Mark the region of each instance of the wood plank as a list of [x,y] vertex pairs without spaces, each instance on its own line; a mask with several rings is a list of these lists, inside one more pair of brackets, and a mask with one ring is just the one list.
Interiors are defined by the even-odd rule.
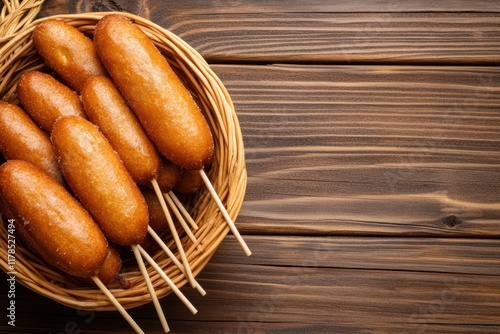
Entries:
[[157,2],[126,1],[118,3],[114,1],[80,1],[73,3],[52,0],[45,3],[41,16],[72,12],[115,10],[126,11],[146,17],[177,34],[196,49],[210,62],[314,62],[337,63],[415,63],[500,64],[500,4],[494,1],[468,2],[464,1],[436,3],[431,1],[394,2],[385,1],[359,2],[335,2],[315,1],[306,5],[301,1],[284,2],[270,1],[201,1],[173,2],[166,11],[164,6]]
[[[182,290],[198,309],[198,314],[192,315],[174,295],[161,300],[173,333],[328,333],[334,332],[355,333],[374,331],[388,333],[416,333],[421,332],[438,333],[494,333],[500,331],[500,273],[498,240],[482,240],[415,238],[389,238],[385,239],[354,237],[296,237],[246,236],[255,254],[251,257],[245,257],[235,240],[228,236],[210,263],[197,278],[208,293],[202,298],[195,291],[186,287]],[[19,287],[17,310],[17,322],[20,326],[27,323],[33,324],[30,333],[63,332],[68,325],[88,333],[103,333],[107,331],[131,332],[127,324],[117,312],[82,312],[64,307]],[[129,311],[148,333],[160,333],[160,325],[150,304]],[[1,321],[0,330],[10,329]],[[2,307],[0,314],[4,319],[5,311]],[[478,268],[478,263],[483,263],[485,268]]]
[[500,102],[500,68],[490,67],[316,66],[254,66],[221,65],[213,67],[232,96],[243,132],[249,177],[246,197],[237,222],[244,233],[309,234],[360,234],[467,235],[498,236],[500,231],[500,120],[498,109]]
[[[308,0],[306,4],[300,0],[289,0],[284,5],[282,1],[276,0],[267,1],[259,0],[213,0],[209,1],[191,0],[185,1],[176,1],[168,8],[168,12],[176,15],[181,13],[198,14],[203,14],[216,12],[251,13],[302,13],[306,12],[313,13],[341,13],[378,12],[400,13],[406,12],[500,12],[500,4],[494,0],[483,0],[472,2],[465,0],[446,0],[437,2],[430,0],[419,0],[410,2],[402,0],[362,0],[340,1]],[[120,1],[127,4],[141,2],[139,1]],[[88,0],[83,3],[96,3],[96,1]],[[150,4],[154,4],[154,1],[149,1]],[[97,1],[102,3],[107,1]]]
[[250,247],[255,250],[250,257],[242,256],[241,248],[230,234],[217,250],[218,254],[209,263],[222,265],[227,263],[250,266],[275,266],[291,268],[298,271],[303,267],[314,268],[338,268],[345,269],[403,271],[458,274],[473,274],[493,276],[500,276],[500,239],[459,238],[423,238],[394,237],[320,236],[244,236]]
[[[410,2],[403,0],[362,0],[340,1],[308,0],[306,4],[300,0],[290,0],[284,5],[280,0],[269,0],[265,1],[259,0],[211,0],[207,1],[195,0],[171,1],[167,7],[161,6],[162,0],[150,0],[146,2],[137,0],[122,0],[118,1],[106,0],[81,0],[68,2],[63,0],[46,0],[44,4],[44,12],[49,13],[56,12],[111,11],[115,10],[131,12],[143,15],[151,10],[160,8],[163,15],[228,13],[271,13],[275,12],[286,13],[324,13],[328,12],[337,13],[382,12],[396,13],[413,12],[500,12],[500,4],[495,0],[480,0],[472,2],[467,0],[445,0],[437,2],[432,0],[419,0]],[[304,10],[305,4],[308,10]]]
[[500,15],[496,13],[432,13],[349,13],[263,13],[257,12],[249,14],[220,14],[209,16],[202,14],[197,16],[151,17],[153,19],[177,34],[197,50],[210,62],[246,62],[250,61],[267,63],[288,62],[359,63],[407,63],[436,64],[440,63],[469,64],[500,64]]

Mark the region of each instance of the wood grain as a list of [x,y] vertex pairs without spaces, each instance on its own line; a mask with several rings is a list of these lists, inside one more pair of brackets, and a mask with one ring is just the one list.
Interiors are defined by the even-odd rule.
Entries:
[[[426,13],[261,13],[257,11],[250,14],[219,14],[208,17],[204,14],[196,17],[176,16],[160,22],[193,46],[210,62],[238,62],[249,61],[270,63],[277,62],[368,63],[423,63],[498,64],[500,60],[499,54],[500,46],[500,14],[478,13],[465,14],[443,13],[435,13],[430,16]],[[152,17],[159,22],[161,18]]]
[[[333,13],[337,12],[348,13],[379,12],[397,13],[410,12],[500,12],[500,4],[494,0],[481,0],[472,2],[465,0],[445,0],[437,2],[432,0],[422,0],[409,2],[404,0],[362,0],[340,1],[308,0],[306,4],[300,0],[288,0],[285,6],[280,0],[261,1],[263,0],[210,0],[206,1],[194,0],[181,1],[171,2],[165,10],[167,14],[174,15],[185,13],[192,14],[208,14],[216,12],[231,13],[320,13]],[[120,3],[125,3],[144,2],[135,0],[121,0]],[[153,6],[162,0],[149,0],[148,3]],[[105,3],[110,1],[83,0],[88,3],[98,2]]]
[[495,276],[500,276],[500,241],[496,239],[460,238],[361,237],[328,235],[324,236],[248,236],[248,241],[256,251],[251,257],[241,257],[241,250],[232,236],[228,236],[218,250],[218,255],[213,258],[211,263],[219,264],[230,263],[239,265],[258,266],[274,266],[294,268],[292,271],[302,267],[313,268],[326,268],[400,271],[458,274],[473,274]]
[[160,9],[162,13],[170,16],[182,14],[191,14],[236,13],[330,13],[349,13],[382,12],[393,13],[416,12],[454,12],[458,13],[471,12],[489,12],[493,13],[500,12],[500,4],[495,0],[480,0],[472,2],[467,0],[445,0],[437,2],[432,0],[422,0],[409,2],[404,0],[367,0],[335,1],[309,0],[306,5],[300,0],[288,0],[285,6],[278,0],[270,0],[266,1],[258,0],[210,0],[206,1],[194,0],[172,1],[166,6],[162,5],[162,0],[74,0],[70,1],[58,0],[46,0],[44,4],[44,12],[50,12],[70,10],[74,12],[105,10],[137,11],[138,8]]
[[61,12],[107,11],[112,10],[132,12],[148,18],[176,33],[197,50],[210,62],[266,62],[379,63],[411,63],[500,64],[500,5],[494,1],[464,2],[443,1],[438,4],[434,1],[420,1],[416,2],[366,1],[339,2],[313,1],[305,7],[302,1],[290,1],[285,7],[280,1],[178,1],[164,7],[163,0],[139,1],[75,1],[69,4],[64,1],[48,0],[41,15],[49,15]]
[[[186,288],[182,290],[200,311],[194,317],[174,295],[161,300],[173,333],[359,333],[363,332],[406,333],[493,333],[500,331],[500,287],[499,240],[412,238],[300,237],[247,236],[254,253],[251,257],[243,257],[236,241],[230,237],[224,241],[212,260],[197,279],[209,293],[202,298],[192,289]],[[29,291],[19,289],[18,321],[23,324],[30,317],[33,324],[30,333],[62,332],[69,321],[86,333],[102,333],[105,329],[123,332],[131,332],[127,324],[117,312],[79,312],[56,304],[38,296],[31,296]],[[161,327],[150,304],[130,311],[147,333],[160,333]],[[30,296],[30,304],[25,304],[23,296]],[[37,309],[36,315],[29,312]]]
[[[325,1],[194,0],[178,1],[148,0],[46,0],[40,16],[88,11],[124,11],[144,16],[179,35],[208,60],[233,97],[244,138],[249,178],[245,200],[236,224],[254,254],[246,258],[233,236],[229,234],[197,279],[208,293],[204,298],[187,286],[182,290],[200,312],[193,316],[174,295],[160,300],[173,333],[287,334],[292,333],[500,333],[500,13],[500,2],[493,0],[398,1],[380,0]],[[22,333],[74,333],[133,332],[117,312],[82,312],[64,307],[18,285],[16,292],[17,332]],[[147,333],[161,333],[160,324],[152,305],[146,305],[129,311]],[[7,291],[5,275],[1,274],[0,291]],[[1,321],[0,332],[14,329]],[[6,319],[5,306],[0,308],[0,318]]]
[[239,221],[242,230],[248,233],[309,234],[339,233],[344,234],[390,234],[473,235],[498,236],[500,232],[500,120],[498,112],[500,101],[500,71],[493,67],[313,66],[253,66],[222,65],[214,67],[232,96],[242,128],[246,150],[249,184]]

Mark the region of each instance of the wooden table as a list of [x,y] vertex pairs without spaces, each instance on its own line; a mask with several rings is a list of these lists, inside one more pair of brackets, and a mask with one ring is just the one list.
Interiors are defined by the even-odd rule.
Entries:
[[[232,95],[245,140],[248,174],[247,196],[236,223],[254,254],[246,257],[231,234],[227,237],[198,279],[208,293],[204,298],[187,287],[184,292],[200,311],[194,317],[174,295],[160,300],[174,333],[500,333],[500,2],[495,0],[413,1],[358,0],[346,1],[247,1],[235,0],[175,1],[69,1],[47,0],[39,16],[73,12],[119,10],[144,16],[177,34],[204,56]],[[27,333],[90,333],[133,332],[118,312],[84,312],[70,309],[18,286],[16,328],[7,327],[4,304],[1,308],[0,331]],[[162,331],[152,304],[131,310],[132,315],[148,334]]]

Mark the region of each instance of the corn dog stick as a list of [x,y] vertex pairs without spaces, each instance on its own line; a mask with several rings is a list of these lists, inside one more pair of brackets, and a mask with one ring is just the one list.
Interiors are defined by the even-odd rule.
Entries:
[[196,237],[194,236],[186,222],[175,204],[172,200],[168,195],[164,193],[163,196],[166,202],[170,207],[179,221],[179,222],[184,229],[186,233],[193,243],[196,243],[197,241]]
[[[186,277],[185,269],[183,265],[182,264],[163,241],[157,233],[150,227],[148,227],[148,231],[150,234],[165,252],[174,263],[181,271]],[[202,296],[203,296],[207,295],[205,291],[197,281],[195,281],[196,285],[195,287],[199,292]]]
[[179,289],[175,284],[165,273],[158,265],[150,255],[139,245],[137,247],[142,255],[153,267],[167,283],[175,294],[177,295],[193,314],[194,314],[198,313],[196,309],[182,293]]
[[92,279],[102,292],[106,295],[116,308],[122,315],[125,319],[138,334],[145,334],[142,330],[128,313],[118,301],[107,288],[100,280],[97,276],[91,276]]
[[223,215],[231,230],[234,235],[247,256],[251,256],[251,252],[246,243],[241,236],[234,223],[220,199],[203,169],[200,169],[200,174],[204,182]]
[[141,272],[145,280],[148,290],[149,291],[154,305],[165,333],[168,333],[170,330],[166,320],[152,283],[147,271],[139,250],[137,245],[132,245],[132,249],[135,256]]
[[170,215],[164,198],[156,180],[154,178],[151,182],[162,207],[162,208],[167,219],[168,224],[175,241],[177,247],[183,264],[186,272],[186,276],[192,287],[195,287],[196,285],[189,263],[182,244],[174,224],[172,219]]
[[184,207],[183,205],[174,193],[175,192],[171,191],[167,193],[168,195],[173,201],[176,205],[178,209],[182,214],[184,217],[193,228],[194,230],[198,230],[198,226],[189,213]]

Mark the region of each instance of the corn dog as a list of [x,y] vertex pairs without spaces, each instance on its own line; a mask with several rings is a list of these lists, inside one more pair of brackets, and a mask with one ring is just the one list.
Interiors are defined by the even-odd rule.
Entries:
[[115,151],[96,126],[85,119],[73,116],[60,118],[55,124],[51,136],[51,140],[54,146],[60,169],[69,186],[101,227],[108,239],[116,244],[126,246],[140,244],[146,235],[148,226],[148,209],[143,196]]
[[167,193],[172,190],[181,178],[182,174],[182,169],[178,166],[167,160],[163,157],[162,161],[159,176],[158,174],[157,181],[159,186],[163,193]]
[[214,147],[212,135],[208,124],[191,95],[174,72],[166,60],[143,31],[126,18],[117,14],[108,14],[101,19],[96,26],[94,33],[94,42],[97,53],[109,74],[139,119],[143,127],[162,155],[174,163],[186,169],[201,169],[212,156]]
[[203,184],[203,181],[198,170],[183,170],[180,179],[173,189],[174,192],[180,195],[190,195],[194,193],[200,189]]
[[160,172],[161,162],[160,156],[156,148],[142,128],[134,113],[129,108],[120,93],[111,80],[103,76],[93,76],[86,81],[82,90],[81,98],[85,112],[90,120],[99,127],[100,130],[108,140],[120,157],[135,182],[141,184],[145,184],[156,178]]
[[0,102],[0,151],[6,159],[12,159],[28,161],[60,183],[64,182],[58,167],[54,151],[48,135],[41,130],[29,117],[22,109],[15,105],[4,102]]
[[9,160],[0,167],[0,195],[6,203],[12,214],[17,218],[16,225],[21,226],[29,237],[27,241],[37,243],[34,247],[38,252],[40,257],[49,264],[71,275],[81,277],[90,277],[95,275],[106,258],[108,243],[102,232],[85,209],[69,194],[65,188],[28,162],[17,160]]
[[105,260],[98,270],[97,276],[101,281],[105,285],[109,285],[115,282],[118,279],[119,281],[121,286],[126,287],[128,283],[123,280],[119,280],[118,275],[121,269],[122,263],[120,255],[116,248],[109,244],[108,243],[108,247],[107,254]]
[[86,118],[79,96],[69,88],[48,74],[36,71],[32,71],[24,74],[20,77],[17,87],[17,91],[20,102],[24,109],[30,116],[45,132],[50,134],[54,123],[59,118],[65,116],[72,115]]
[[145,199],[148,206],[149,214],[149,225],[153,230],[159,234],[163,233],[168,227],[168,223],[162,208],[154,191],[150,189],[143,187],[141,191]]
[[87,78],[93,75],[106,75],[106,71],[98,58],[92,41],[80,31],[76,28],[60,20],[52,19],[47,19],[36,26],[33,33],[33,40],[36,50],[48,66],[58,74],[68,86],[79,93],[83,87],[83,85]]

